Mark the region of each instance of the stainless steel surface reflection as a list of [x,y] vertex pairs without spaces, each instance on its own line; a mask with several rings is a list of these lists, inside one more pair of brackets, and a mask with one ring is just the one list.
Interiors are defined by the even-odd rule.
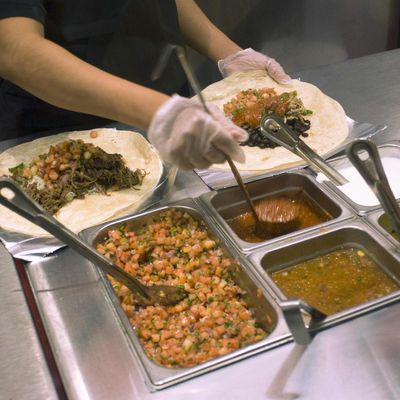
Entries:
[[5,400],[12,399],[26,399],[33,398],[55,400],[58,396],[51,378],[41,346],[26,302],[25,297],[12,260],[5,248],[0,245],[0,291],[1,295],[0,310],[0,398]]
[[[132,383],[141,375],[126,339],[125,333],[114,317],[111,303],[99,274],[89,262],[67,247],[55,255],[29,265],[29,270],[38,305],[41,310],[45,325],[68,396],[72,399],[124,399],[128,392],[135,399]],[[72,274],[74,278],[74,284],[69,284]],[[112,387],[109,383],[112,375]],[[49,281],[45,278],[48,273]]]

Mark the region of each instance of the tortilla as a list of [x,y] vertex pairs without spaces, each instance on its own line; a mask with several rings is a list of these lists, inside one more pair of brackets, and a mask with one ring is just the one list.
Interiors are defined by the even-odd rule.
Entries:
[[[94,129],[97,133],[97,138],[92,138],[89,133],[94,130],[69,132],[41,138],[28,143],[22,144],[9,149],[0,154],[0,175],[11,175],[8,169],[22,163],[29,164],[35,156],[48,152],[50,146],[68,139],[80,139],[87,143],[92,143],[108,153],[116,153],[121,154],[127,165],[131,170],[144,169],[147,173],[141,185],[136,188],[131,188],[118,191],[113,191],[106,195],[98,193],[87,195],[82,199],[75,199],[70,203],[63,207],[54,215],[57,220],[76,233],[84,229],[133,212],[152,194],[154,188],[159,182],[163,169],[163,165],[158,153],[148,141],[137,132],[104,129]],[[0,206],[0,227],[6,230],[36,236],[50,236],[47,232],[3,206]]]
[[[223,111],[223,105],[230,101],[239,92],[246,89],[273,88],[279,94],[284,92],[297,91],[298,96],[302,101],[306,109],[312,110],[313,115],[305,117],[312,123],[307,138],[302,138],[304,142],[322,157],[340,145],[348,137],[349,130],[344,110],[338,102],[323,93],[314,85],[294,79],[291,84],[285,85],[278,84],[269,77],[265,71],[256,71],[238,72],[205,88],[202,93],[206,101],[217,106]],[[257,147],[242,146],[247,160],[243,163],[235,163],[240,171],[272,171],[303,164],[304,162],[297,156],[282,147],[261,149]],[[229,164],[213,164],[209,169],[218,169],[229,170]]]

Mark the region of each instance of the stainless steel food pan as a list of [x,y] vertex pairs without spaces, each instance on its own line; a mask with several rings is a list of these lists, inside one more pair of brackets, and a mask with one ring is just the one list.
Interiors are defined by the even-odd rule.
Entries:
[[204,221],[211,237],[218,241],[228,255],[239,260],[240,266],[235,273],[235,281],[246,291],[245,298],[258,324],[270,333],[267,337],[256,343],[190,368],[167,368],[159,365],[148,358],[134,330],[131,326],[127,317],[121,307],[119,301],[106,277],[103,274],[103,282],[106,288],[109,299],[112,303],[116,319],[124,331],[133,351],[136,355],[147,382],[152,390],[160,389],[213,370],[217,368],[234,362],[291,340],[291,336],[281,314],[280,310],[266,289],[258,281],[256,275],[252,273],[252,267],[231,248],[219,240],[218,233],[214,228],[205,214],[191,198],[173,204],[157,208],[86,230],[81,234],[85,241],[95,246],[105,235],[108,230],[117,228],[123,224],[127,224],[128,228],[134,230],[149,222],[152,217],[170,208],[175,208],[186,212],[199,221]]
[[[374,228],[387,238],[387,240],[393,244],[394,248],[393,252],[400,253],[400,240],[396,239],[396,235],[392,229],[388,218],[385,212],[382,208],[369,212],[365,216],[365,220],[372,225],[373,229]],[[400,202],[399,205],[400,207]]]
[[238,185],[237,186],[210,192],[200,196],[200,200],[209,213],[224,230],[228,239],[232,241],[237,248],[244,253],[248,253],[263,246],[267,243],[274,243],[288,239],[351,217],[354,216],[352,212],[340,198],[325,189],[314,180],[312,176],[304,172],[288,173],[280,174],[246,183],[246,187],[251,197],[255,201],[271,195],[293,191],[301,189],[310,202],[315,208],[327,213],[332,217],[329,221],[274,238],[263,242],[256,243],[252,243],[242,240],[227,223],[227,220],[249,210]]
[[[400,259],[393,253],[391,244],[387,240],[368,224],[359,218],[332,225],[322,233],[317,231],[306,237],[298,237],[289,244],[278,247],[269,246],[250,255],[249,259],[259,273],[266,285],[274,291],[278,302],[283,302],[289,300],[274,282],[271,277],[272,273],[341,248],[352,247],[362,250],[377,263],[379,267],[393,279],[400,286]],[[390,294],[331,315],[325,318],[322,322],[316,324],[311,328],[315,330],[322,329],[350,318],[355,317],[396,301],[400,300],[400,289]]]
[[[347,202],[353,210],[360,215],[364,215],[380,207],[379,201],[375,196],[351,162],[346,156],[342,156],[331,161],[330,165],[347,177],[350,182],[340,188],[328,181],[322,181],[322,184],[328,187]],[[400,181],[397,176],[400,165],[400,141],[392,141],[378,146],[378,150],[388,179],[396,198],[400,199]]]

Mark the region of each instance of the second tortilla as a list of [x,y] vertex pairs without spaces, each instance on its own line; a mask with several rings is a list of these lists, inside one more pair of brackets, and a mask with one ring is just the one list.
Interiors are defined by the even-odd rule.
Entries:
[[[349,131],[345,113],[342,107],[337,101],[326,95],[314,85],[294,79],[291,84],[285,85],[278,84],[269,77],[266,72],[261,71],[248,71],[234,74],[205,88],[202,93],[206,101],[217,106],[223,111],[223,105],[230,101],[240,91],[249,89],[272,88],[279,94],[286,92],[296,91],[306,108],[312,111],[312,115],[307,117],[311,123],[308,137],[302,140],[319,155],[324,156],[344,142],[348,135]],[[279,170],[304,163],[301,159],[289,151],[281,147],[263,149],[256,147],[243,146],[246,157],[245,163],[237,163],[238,169],[244,171],[268,171]],[[210,169],[223,170],[229,170],[229,164],[214,164]]]

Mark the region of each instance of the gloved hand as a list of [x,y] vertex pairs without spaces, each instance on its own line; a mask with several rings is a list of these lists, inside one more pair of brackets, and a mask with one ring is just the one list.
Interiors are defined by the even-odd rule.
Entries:
[[148,137],[150,141],[157,149],[164,160],[172,163],[183,169],[206,168],[215,163],[223,163],[226,159],[226,155],[239,162],[244,162],[245,158],[243,151],[237,142],[247,140],[247,132],[233,124],[216,106],[208,105],[212,117],[204,110],[200,102],[194,99],[190,100],[174,94],[170,99],[165,102],[157,111],[150,124],[148,132]]
[[276,82],[284,84],[290,83],[291,79],[289,75],[287,75],[280,64],[276,60],[265,55],[250,48],[247,48],[231,55],[224,59],[218,61],[218,67],[221,73],[224,78],[236,72],[251,70],[256,70],[265,69],[271,78],[273,78]]

